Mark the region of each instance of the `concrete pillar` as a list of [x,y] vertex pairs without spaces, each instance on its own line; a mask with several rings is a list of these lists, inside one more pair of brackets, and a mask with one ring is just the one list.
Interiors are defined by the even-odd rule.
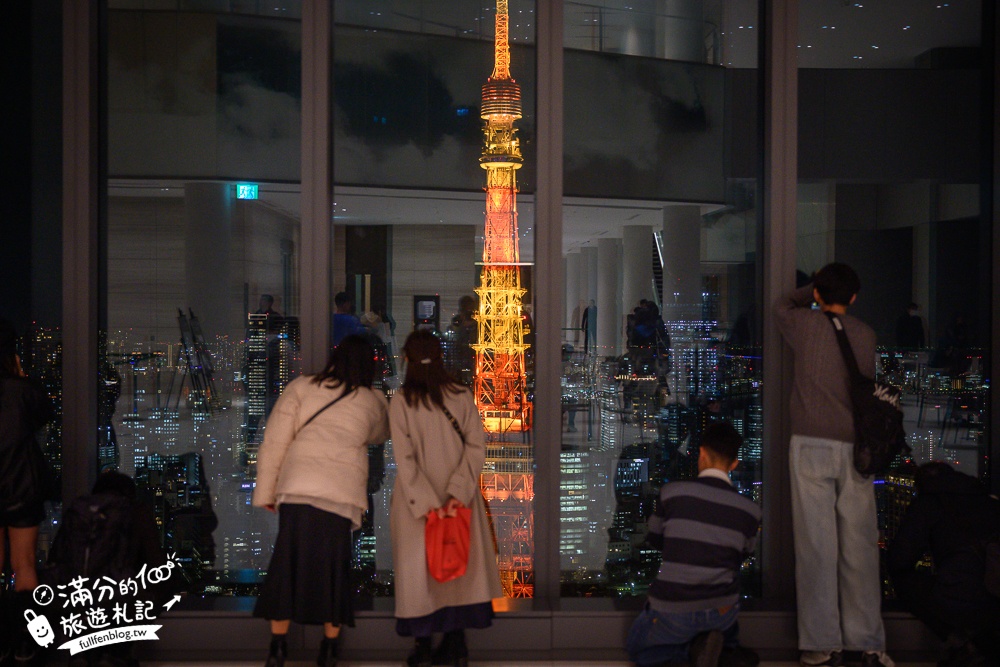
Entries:
[[579,330],[583,309],[585,305],[581,291],[581,265],[583,261],[583,255],[579,252],[568,253],[565,259],[565,282],[566,288],[564,325],[569,331],[564,332],[564,339],[576,347],[579,337]]
[[663,228],[664,263],[663,274],[663,302],[664,320],[700,318],[702,285],[701,266],[701,231],[702,223],[700,207],[695,205],[681,205],[664,207]]
[[912,300],[920,305],[920,313],[924,320],[926,328],[926,344],[930,347],[936,346],[939,338],[937,311],[938,304],[933,299],[934,291],[931,287],[932,276],[931,223],[925,222],[913,226]]
[[623,227],[622,254],[623,269],[622,276],[622,308],[626,314],[632,311],[641,299],[654,299],[652,283],[653,278],[652,261],[653,234],[651,227],[638,225],[628,225]]
[[832,183],[807,183],[798,185],[797,190],[796,219],[796,268],[810,274],[830,262],[834,261],[837,220],[837,186]]
[[188,302],[177,307],[191,308],[200,321],[207,341],[216,335],[232,333],[241,334],[243,329],[239,316],[242,309],[242,298],[234,300],[231,282],[231,223],[232,205],[230,184],[214,182],[185,183],[185,291]]
[[[593,307],[596,313],[597,287],[597,275],[598,267],[596,247],[581,248],[581,255],[579,279],[581,308],[580,315],[581,323],[583,314],[588,307]],[[590,319],[586,332],[581,331],[580,336],[581,346],[586,348],[587,353],[593,352],[596,343],[597,333],[596,319]]]
[[660,0],[655,21],[656,25],[657,55],[663,59],[696,62],[706,62],[703,25],[704,24],[702,0]]
[[617,356],[620,352],[621,333],[619,324],[620,320],[621,272],[620,252],[621,248],[621,240],[612,238],[602,238],[598,240],[597,255],[599,280],[597,290],[597,353],[602,356]]

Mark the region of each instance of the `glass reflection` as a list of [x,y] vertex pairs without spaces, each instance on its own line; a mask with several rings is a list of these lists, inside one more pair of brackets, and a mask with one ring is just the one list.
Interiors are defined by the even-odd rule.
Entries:
[[300,245],[299,194],[301,2],[275,2],[271,9],[242,12],[177,4],[166,11],[152,11],[125,1],[108,3],[108,164],[105,271],[102,288],[108,326],[101,334],[99,464],[135,477],[141,499],[153,507],[164,548],[178,554],[189,591],[227,595],[255,594],[277,526],[273,518],[250,509],[257,453],[271,408],[288,382],[301,372],[298,259]]
[[[991,234],[989,220],[981,214],[981,57],[982,2],[959,2],[901,6],[884,3],[849,3],[839,6],[803,1],[799,17],[799,81],[800,93],[797,261],[801,281],[828,261],[845,262],[857,270],[863,286],[853,313],[875,329],[878,343],[877,376],[903,391],[901,403],[911,456],[898,459],[891,473],[874,480],[883,558],[913,497],[915,466],[931,461],[946,461],[962,472],[989,482],[986,406],[989,400],[989,333],[991,260],[985,247]],[[888,599],[896,595],[883,567],[883,592]],[[926,99],[948,99],[947,106],[924,105]],[[858,128],[865,128],[864,141],[856,141]],[[845,113],[851,117],[849,127],[840,123]]]
[[[397,374],[384,385],[388,395],[395,394],[404,370],[398,349],[412,328],[434,331],[441,339],[446,367],[473,390],[487,433],[486,459],[480,480],[493,524],[504,591],[510,598],[533,595],[533,338],[531,272],[533,256],[532,207],[534,100],[534,53],[526,44],[534,40],[533,2],[414,2],[342,3],[335,4],[334,121],[334,285],[350,296],[356,316],[391,321],[388,346]],[[363,527],[369,570],[363,571],[359,588],[367,596],[391,595],[393,580],[387,505],[397,470],[391,441],[381,456],[385,477],[372,495],[371,528]]]
[[[566,285],[563,342],[560,544],[563,596],[631,597],[644,595],[660,566],[662,553],[646,544],[647,524],[664,482],[696,477],[701,434],[710,422],[728,420],[744,438],[739,467],[731,476],[737,491],[761,502],[762,408],[757,164],[760,148],[755,129],[756,7],[751,3],[665,5],[584,1],[567,3],[565,15],[566,151],[563,254]],[[742,595],[760,595],[760,563],[756,554],[743,563]]]

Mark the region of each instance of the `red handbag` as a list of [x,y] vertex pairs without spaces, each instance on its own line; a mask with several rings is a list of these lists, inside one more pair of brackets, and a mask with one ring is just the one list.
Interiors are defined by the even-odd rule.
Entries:
[[425,544],[428,569],[433,578],[442,583],[453,580],[465,574],[468,562],[470,537],[471,510],[467,507],[460,507],[455,509],[455,515],[440,518],[434,510],[428,511],[425,529]]

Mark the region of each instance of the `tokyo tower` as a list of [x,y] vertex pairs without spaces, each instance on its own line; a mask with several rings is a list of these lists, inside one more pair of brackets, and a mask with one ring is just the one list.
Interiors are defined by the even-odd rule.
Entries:
[[508,40],[508,0],[498,0],[495,24],[495,62],[492,74],[482,88],[481,118],[485,121],[484,131],[485,139],[480,164],[486,171],[486,210],[481,282],[476,291],[479,297],[478,324],[478,342],[473,346],[476,353],[475,397],[486,431],[494,433],[528,430],[531,423],[531,406],[525,395],[526,381],[524,355],[526,348],[521,308],[525,290],[521,286],[516,199],[517,189],[515,175],[523,162],[514,124],[522,115],[520,86],[510,76],[510,50]]

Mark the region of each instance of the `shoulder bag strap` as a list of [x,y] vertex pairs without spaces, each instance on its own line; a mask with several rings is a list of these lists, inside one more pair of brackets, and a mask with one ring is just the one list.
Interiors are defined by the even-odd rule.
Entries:
[[834,328],[841,351],[849,373],[852,379],[861,376],[858,364],[843,326],[843,324],[837,315],[828,311],[824,313],[829,319]]
[[464,435],[458,422],[456,419],[444,405],[442,401],[441,408],[446,416],[449,420],[452,426],[461,438],[464,446],[465,440]]
[[[482,502],[482,509],[486,516],[491,537],[495,553],[499,553],[499,550],[493,516],[489,505],[480,486],[478,496]],[[464,447],[466,443],[464,435],[457,420],[443,404],[443,401],[441,406],[444,413],[448,418],[451,424],[460,437]],[[470,464],[470,473],[477,486],[479,485],[479,475]]]
[[[337,402],[346,396],[348,392],[344,391],[343,393],[331,401],[322,408],[315,413],[304,423],[302,425],[298,430],[301,431],[318,416]],[[353,391],[349,393],[355,393]]]
[[[464,448],[466,444],[464,434],[457,420],[447,408],[442,403],[441,407],[444,413],[451,423],[452,426],[460,437]],[[473,479],[478,482],[479,476],[470,464],[470,473]],[[484,500],[484,506],[485,504],[485,498]]]

